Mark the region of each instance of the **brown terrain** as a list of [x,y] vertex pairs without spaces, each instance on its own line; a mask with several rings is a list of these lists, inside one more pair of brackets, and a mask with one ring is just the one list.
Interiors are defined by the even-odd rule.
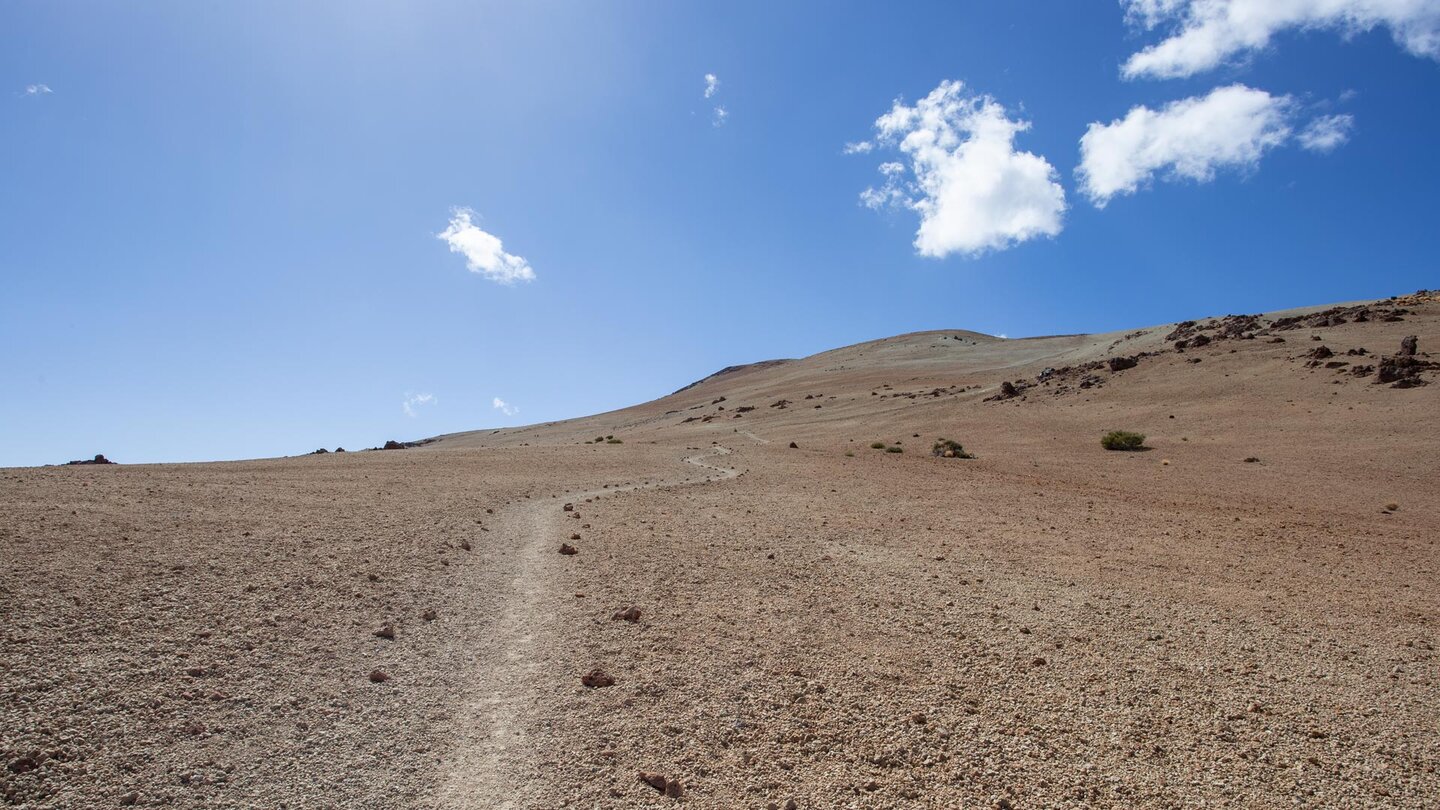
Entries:
[[[0,470],[0,797],[14,807],[492,808],[1433,807],[1440,801],[1440,637],[1440,294],[1420,293],[1392,299],[1101,334],[1008,340],[957,330],[904,335],[797,359],[732,368],[655,402],[579,420],[447,436],[412,448],[230,463],[171,465],[103,464]],[[1147,452],[1109,452],[1098,440],[1113,428],[1145,433]],[[931,455],[942,436],[977,458]]]

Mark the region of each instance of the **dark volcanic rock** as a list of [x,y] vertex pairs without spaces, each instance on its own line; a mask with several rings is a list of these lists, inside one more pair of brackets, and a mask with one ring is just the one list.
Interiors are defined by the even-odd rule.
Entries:
[[1116,372],[1127,369],[1133,368],[1138,365],[1139,360],[1135,357],[1112,357],[1107,360],[1107,366],[1111,372]]
[[1405,337],[1402,341],[1399,355],[1404,356],[1413,356],[1417,353],[1418,347],[1418,337],[1413,335]]
[[74,465],[107,465],[116,463],[106,458],[103,454],[98,454],[91,459],[77,460],[67,462],[67,466]]

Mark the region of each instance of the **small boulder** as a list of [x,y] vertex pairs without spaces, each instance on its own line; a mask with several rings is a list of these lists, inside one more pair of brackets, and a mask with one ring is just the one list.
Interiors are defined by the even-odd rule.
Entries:
[[587,673],[581,677],[581,684],[588,688],[606,688],[614,685],[615,679],[602,670],[597,668]]
[[369,681],[376,684],[383,683],[389,680],[390,676],[381,670],[375,668],[368,676]]
[[1106,360],[1109,370],[1112,372],[1133,368],[1138,365],[1138,358],[1132,357],[1113,357]]
[[1418,347],[1418,337],[1413,335],[1402,338],[1399,354],[1402,356],[1413,356],[1417,353]]
[[375,631],[373,635],[376,637],[388,640],[394,640],[395,636],[395,630],[393,625],[386,625]]
[[559,552],[560,554],[570,556],[578,554],[578,549],[575,547],[567,543],[562,543]]
[[789,449],[798,449],[798,445],[797,443],[793,441],[789,443]]
[[612,614],[612,620],[622,620],[631,623],[635,623],[639,621],[641,617],[641,611],[633,605]]

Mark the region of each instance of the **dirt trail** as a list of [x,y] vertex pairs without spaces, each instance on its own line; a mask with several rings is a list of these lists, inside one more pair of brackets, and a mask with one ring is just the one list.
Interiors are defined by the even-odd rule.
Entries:
[[[556,498],[526,502],[501,519],[504,532],[517,538],[509,556],[508,594],[501,602],[507,610],[493,625],[493,634],[480,658],[478,683],[457,724],[457,748],[450,760],[447,777],[439,795],[441,808],[511,808],[517,806],[516,786],[525,783],[524,771],[527,760],[526,729],[545,714],[543,674],[559,653],[548,640],[555,638],[553,611],[545,609],[545,602],[564,597],[556,580],[556,545],[570,530]],[[572,502],[664,487],[696,486],[737,478],[741,471],[712,463],[706,459],[730,455],[731,449],[716,444],[709,451],[685,457],[682,461],[712,473],[699,480],[662,480],[567,494],[563,498]]]

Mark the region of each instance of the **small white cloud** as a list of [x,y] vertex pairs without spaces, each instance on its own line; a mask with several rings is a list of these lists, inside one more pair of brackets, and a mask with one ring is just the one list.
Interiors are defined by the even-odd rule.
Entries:
[[715,74],[711,73],[706,73],[704,77],[705,84],[704,97],[708,99],[715,95],[719,88],[720,82]]
[[729,117],[729,113],[724,106],[718,106],[714,107],[712,124],[716,127],[720,127],[724,125]]
[[1313,152],[1326,153],[1332,151],[1347,142],[1354,125],[1354,116],[1347,114],[1337,114],[1316,118],[1299,133],[1297,139],[1302,148]]
[[1039,237],[1056,235],[1062,230],[1066,199],[1054,168],[1045,158],[1015,149],[1015,137],[1029,128],[1028,122],[1009,119],[1006,109],[990,96],[967,93],[962,82],[946,80],[912,107],[897,99],[890,111],[875,121],[876,144],[896,148],[909,162],[909,181],[904,163],[887,162],[880,166],[886,180],[880,189],[868,188],[860,194],[861,204],[874,208],[892,205],[916,211],[921,218],[914,244],[919,255],[938,258],[953,254],[974,256]]
[[870,141],[867,140],[863,141],[846,143],[843,148],[843,153],[847,155],[860,154],[865,154],[871,152],[874,148],[874,143]]
[[448,227],[436,236],[448,244],[451,252],[464,254],[469,271],[482,275],[489,280],[508,285],[521,281],[533,281],[536,275],[526,260],[522,257],[504,252],[499,238],[475,226],[472,221],[473,211],[467,208],[458,208],[453,211]]
[[39,84],[32,84],[27,86],[24,91],[24,96],[33,96],[44,95],[53,93],[52,89],[46,84],[41,83]]
[[1215,68],[1232,58],[1266,48],[1275,34],[1288,30],[1337,29],[1347,35],[1386,26],[1399,46],[1414,55],[1440,60],[1440,4],[1432,0],[1120,0],[1130,21],[1151,29],[1170,22],[1173,31],[1168,38],[1131,56],[1121,69],[1126,78],[1182,78]]
[[1288,141],[1292,132],[1289,122],[1296,106],[1294,100],[1237,84],[1216,89],[1204,97],[1194,97],[1170,103],[1158,111],[1142,106],[1133,107],[1124,118],[1106,124],[1092,123],[1081,140],[1081,164],[1077,170],[1082,190],[1097,207],[1104,207],[1115,195],[1132,194],[1157,174],[1203,182],[1211,181],[1219,168],[1255,168],[1264,153]]
[[417,414],[417,409],[421,407],[435,404],[436,400],[434,396],[428,393],[412,394],[407,393],[402,403],[402,410],[408,416],[414,418]]
[[494,397],[492,401],[492,407],[496,410],[500,411],[507,416],[513,416],[519,413],[519,409],[511,405],[499,397]]

